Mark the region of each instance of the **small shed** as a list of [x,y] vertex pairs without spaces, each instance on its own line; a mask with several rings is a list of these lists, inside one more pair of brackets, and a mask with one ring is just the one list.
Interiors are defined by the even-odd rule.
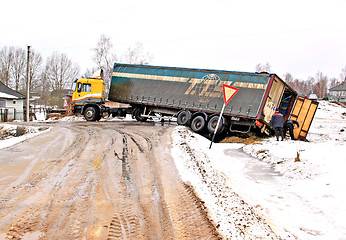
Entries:
[[8,87],[0,81],[0,121],[19,120],[24,120],[24,104],[26,97],[26,96]]
[[346,81],[344,81],[344,82],[330,89],[329,88],[329,93],[332,98],[332,99],[336,99],[340,101],[341,100],[345,101],[346,99]]

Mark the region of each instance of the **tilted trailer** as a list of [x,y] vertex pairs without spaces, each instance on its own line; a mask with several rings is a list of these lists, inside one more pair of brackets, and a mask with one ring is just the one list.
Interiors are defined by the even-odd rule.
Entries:
[[[292,117],[297,119],[301,127],[295,131],[297,139],[305,139],[308,130],[317,108],[317,103],[307,99],[298,98],[298,93],[275,74],[264,73],[256,73],[216,70],[168,67],[130,64],[121,64],[115,63],[109,91],[108,100],[132,106],[124,108],[111,108],[104,105],[105,98],[101,93],[98,102],[91,98],[80,105],[75,101],[78,111],[86,116],[86,120],[98,120],[103,113],[124,115],[122,114],[131,112],[138,121],[145,121],[149,118],[160,116],[175,116],[179,125],[189,126],[194,131],[199,133],[206,132],[214,132],[224,101],[223,96],[223,84],[235,87],[239,89],[226,107],[219,126],[218,133],[226,131],[233,132],[248,132],[252,130],[264,132],[269,134],[271,132],[270,121],[275,109],[279,109],[286,119]],[[296,103],[299,103],[300,110],[295,109]],[[97,114],[95,118],[93,113]]]

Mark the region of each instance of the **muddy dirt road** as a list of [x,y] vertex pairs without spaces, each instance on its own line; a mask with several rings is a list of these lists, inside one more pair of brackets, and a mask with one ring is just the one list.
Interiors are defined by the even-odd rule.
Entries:
[[156,126],[150,123],[144,123],[100,122],[96,123],[84,122],[62,122],[47,125],[52,128],[47,132],[19,144],[1,150],[0,161],[0,239],[146,239],[219,239],[216,229],[208,219],[199,200],[195,196],[191,189],[182,182],[170,154],[171,132],[174,126]]

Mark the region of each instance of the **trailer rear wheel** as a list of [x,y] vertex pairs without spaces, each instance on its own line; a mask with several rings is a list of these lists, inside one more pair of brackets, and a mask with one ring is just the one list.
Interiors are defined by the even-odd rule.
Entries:
[[[216,116],[211,117],[209,121],[208,122],[207,128],[210,133],[214,133],[216,128],[217,123],[219,119],[219,116],[218,115],[214,115]],[[218,127],[217,134],[222,133],[225,129],[224,118],[222,117]]]
[[139,121],[143,122],[147,121],[148,118],[144,117],[141,116],[143,111],[143,109],[139,108],[135,108],[133,111],[133,115],[136,120]]
[[94,107],[87,107],[83,114],[85,119],[88,121],[94,121],[98,120],[98,110]]
[[191,112],[186,110],[183,110],[179,112],[177,116],[177,124],[180,125],[189,125],[189,124],[191,120]]
[[192,120],[191,124],[191,128],[193,131],[198,133],[203,131],[204,128],[206,124],[205,118],[204,120],[203,116],[197,116]]

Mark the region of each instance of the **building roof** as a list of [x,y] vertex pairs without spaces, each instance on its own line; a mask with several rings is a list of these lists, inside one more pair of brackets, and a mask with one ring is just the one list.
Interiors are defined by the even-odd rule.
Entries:
[[329,91],[346,91],[346,81],[344,81],[344,82],[334,87],[329,89]]
[[25,99],[26,97],[26,96],[8,87],[0,81],[0,98],[11,99]]

